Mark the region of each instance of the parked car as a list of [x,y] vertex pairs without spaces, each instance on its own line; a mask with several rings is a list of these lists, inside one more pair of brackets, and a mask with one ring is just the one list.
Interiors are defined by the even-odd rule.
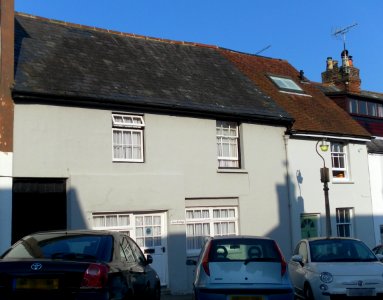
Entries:
[[288,268],[290,276],[296,295],[305,299],[342,299],[346,297],[353,299],[383,299],[383,265],[372,251],[365,243],[360,240],[351,238],[334,238],[321,238],[303,239],[298,243],[290,260]]
[[212,237],[208,238],[201,251],[198,260],[188,260],[187,265],[196,265],[195,275],[193,285],[193,295],[195,300],[202,300],[208,299],[221,300],[261,299],[263,300],[272,299],[293,299],[293,291],[291,283],[288,277],[287,264],[275,240],[269,238],[249,236],[227,236],[223,237]]
[[381,244],[376,246],[371,250],[376,254],[380,254],[383,255],[383,245]]
[[382,263],[383,261],[383,244],[380,244],[371,249],[378,258]]
[[90,230],[73,230],[69,231],[54,231],[34,233],[23,238],[10,247],[0,258],[0,299],[43,299],[68,300],[72,299],[81,300],[89,299],[96,300],[125,299],[161,299],[160,280],[154,269],[150,265],[153,259],[149,255],[145,257],[141,250],[133,240],[125,234],[117,232]]

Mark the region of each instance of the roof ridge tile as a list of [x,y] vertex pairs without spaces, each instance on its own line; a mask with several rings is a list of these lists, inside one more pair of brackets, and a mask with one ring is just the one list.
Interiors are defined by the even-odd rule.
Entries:
[[195,42],[180,41],[163,38],[154,37],[118,31],[94,26],[85,25],[54,19],[47,18],[30,14],[19,12],[15,12],[15,15],[47,22],[54,24],[63,25],[70,27],[76,28],[97,31],[95,32],[107,33],[121,36],[130,37],[148,40],[162,42],[170,44],[174,44],[192,46],[208,48],[216,49],[220,49],[220,47],[213,45],[206,44]]

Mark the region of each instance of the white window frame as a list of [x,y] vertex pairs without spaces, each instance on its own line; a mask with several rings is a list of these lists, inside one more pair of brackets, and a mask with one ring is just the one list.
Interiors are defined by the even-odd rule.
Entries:
[[[126,232],[129,236],[134,229],[133,214],[129,213],[92,213],[92,228],[96,230],[107,230],[123,232]],[[98,221],[95,220],[98,219]]]
[[[233,235],[238,235],[238,208],[235,206],[227,206],[223,207],[189,207],[185,209],[186,218],[187,256],[197,256],[199,253],[203,244],[203,239],[210,236]],[[202,235],[194,235],[196,226],[199,226],[204,229]],[[222,225],[228,228],[232,226],[232,231],[227,231],[227,235],[216,229],[222,229]],[[189,239],[192,239],[191,244],[200,244],[200,247],[190,247]],[[226,216],[220,215],[224,212],[228,212]],[[229,211],[235,215],[229,216]],[[220,216],[216,216],[219,211]],[[193,228],[193,232],[189,230]]]
[[[112,153],[113,161],[118,162],[144,162],[144,144],[143,135],[145,124],[143,116],[139,115],[112,113]],[[115,137],[117,134],[128,137],[129,142],[118,144],[116,144]],[[138,142],[133,142],[133,136],[138,136]],[[138,154],[138,156],[134,157],[134,153]],[[122,153],[122,155],[117,155],[117,153]]]
[[349,167],[347,151],[347,147],[345,144],[341,143],[333,142],[330,147],[331,149],[332,174],[332,176],[333,181],[346,181],[350,180]]
[[292,91],[300,93],[304,93],[303,89],[291,79],[290,78],[282,77],[277,76],[269,75],[270,79],[282,90],[288,91]]
[[[336,220],[337,236],[340,237],[353,237],[354,235],[353,229],[354,209],[349,207],[344,207],[346,208],[336,208]],[[344,234],[347,230],[349,233],[349,235]],[[342,230],[343,234],[340,234]]]
[[[166,234],[163,222],[163,218],[160,217],[161,213],[143,214],[139,213],[139,214],[131,212],[109,212],[107,213],[101,212],[92,213],[91,225],[93,230],[106,230],[122,232],[133,238],[140,247],[153,247],[158,246],[158,242],[159,240],[161,245],[163,238]],[[139,218],[143,221],[147,217],[152,218],[152,223],[148,224],[139,222]],[[149,228],[153,231],[149,234],[147,233],[143,233],[145,229]],[[157,220],[157,216],[162,221],[159,223],[153,221]],[[148,244],[146,241],[151,240],[152,242]]]
[[234,122],[220,121],[216,121],[216,128],[217,150],[218,164],[218,168],[240,168],[240,161],[239,154],[240,156],[239,137],[239,127],[238,123]]

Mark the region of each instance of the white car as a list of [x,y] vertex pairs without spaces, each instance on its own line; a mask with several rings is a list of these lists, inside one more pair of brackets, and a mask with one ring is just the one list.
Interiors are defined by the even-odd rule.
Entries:
[[193,299],[198,300],[294,300],[292,285],[288,277],[287,264],[275,240],[266,237],[244,236],[222,236],[208,238],[200,254],[198,261],[189,260],[188,265],[196,265],[195,276],[193,284],[194,290]]
[[367,245],[358,239],[348,238],[330,237],[332,238],[319,238],[303,239],[297,244],[292,257],[289,262],[288,267],[290,278],[292,282],[296,296],[305,299],[313,299],[317,300],[324,299],[328,300],[348,298],[353,299],[383,299],[383,264],[378,260],[382,257],[377,257],[368,247]]

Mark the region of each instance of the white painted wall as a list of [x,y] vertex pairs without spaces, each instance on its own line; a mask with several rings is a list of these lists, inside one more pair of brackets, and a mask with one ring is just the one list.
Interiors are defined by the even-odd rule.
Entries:
[[370,172],[371,192],[373,205],[374,221],[374,229],[375,227],[374,233],[377,245],[383,243],[380,232],[380,226],[383,226],[383,155],[379,154],[369,154],[369,168]]
[[112,132],[111,111],[38,105],[15,105],[14,177],[63,177],[68,178],[69,223],[71,228],[90,227],[89,218],[92,212],[121,211],[167,211],[168,219],[169,276],[171,292],[183,292],[191,286],[186,277],[186,252],[185,225],[172,225],[169,220],[185,220],[185,199],[222,199],[233,198],[238,199],[239,207],[240,233],[271,236],[276,239],[287,257],[291,249],[289,206],[286,185],[286,161],[283,135],[286,128],[251,124],[241,124],[241,145],[243,168],[240,172],[218,172],[216,152],[216,120],[181,117],[163,115],[145,114],[145,163],[112,163]]
[[[323,184],[320,180],[320,168],[323,167],[323,162],[314,149],[317,141],[290,139],[288,144],[289,171],[291,183],[291,188],[293,239],[295,245],[300,238],[300,213],[320,213],[321,217],[321,233],[325,237],[325,208]],[[375,237],[373,233],[372,202],[369,181],[368,158],[366,145],[352,142],[348,144],[348,156],[350,164],[351,181],[343,183],[337,183],[330,179],[329,188],[329,197],[332,228],[332,235],[336,237],[336,208],[347,207],[353,207],[355,212],[354,223],[354,237],[362,239],[371,247],[375,244]],[[320,152],[325,159],[326,167],[330,168],[331,175],[331,156],[330,151],[324,152]]]

